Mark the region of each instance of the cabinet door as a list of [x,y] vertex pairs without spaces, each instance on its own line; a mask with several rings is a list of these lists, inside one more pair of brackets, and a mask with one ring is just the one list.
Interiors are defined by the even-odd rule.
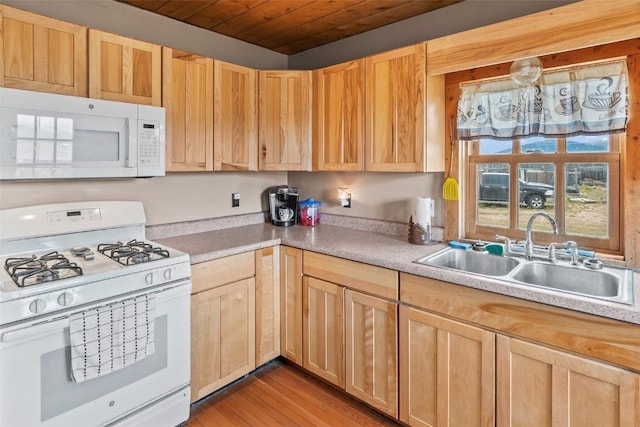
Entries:
[[310,84],[311,76],[311,71],[260,71],[258,82],[259,93],[258,100],[259,134],[259,164],[260,170],[277,170],[306,171],[311,169],[311,88]]
[[557,426],[580,427],[587,426],[610,427],[640,427],[640,375],[587,359],[526,342],[498,335],[497,360],[498,426],[536,426]]
[[313,127],[313,164],[314,170],[327,171],[364,171],[364,63],[362,59],[313,71],[315,105]]
[[162,80],[163,84],[162,103],[166,110],[166,171],[171,172],[213,171],[213,59],[169,48],[163,46],[163,57]]
[[256,276],[256,366],[259,366],[279,356],[280,352],[280,251],[278,246],[255,250]]
[[397,347],[398,343],[397,334],[397,304],[382,299],[352,291],[347,289],[345,293],[345,326],[346,342],[345,353],[346,357],[345,388],[348,393],[393,417],[397,417]]
[[344,306],[344,287],[310,277],[303,276],[303,299],[304,303],[303,318],[303,342],[304,368],[339,387],[344,388]]
[[281,302],[280,306],[281,310],[281,355],[291,361],[301,366],[303,362],[302,325],[302,250],[290,247],[281,246],[280,260],[281,288]]
[[405,306],[400,306],[400,421],[413,426],[495,426],[495,334],[490,332]]
[[161,46],[89,28],[89,95],[93,98],[150,105],[161,106]]
[[425,170],[425,98],[426,60],[425,55],[426,45],[423,43],[395,50],[366,58],[366,171],[412,171],[420,172]]
[[192,351],[191,397],[192,403],[253,370],[255,366],[255,277],[236,282],[192,295]]
[[87,97],[87,28],[82,26],[69,23],[26,12],[0,4],[0,53],[2,57],[0,61],[0,86],[21,89]]
[[256,70],[216,60],[214,64],[214,170],[257,170],[257,145]]

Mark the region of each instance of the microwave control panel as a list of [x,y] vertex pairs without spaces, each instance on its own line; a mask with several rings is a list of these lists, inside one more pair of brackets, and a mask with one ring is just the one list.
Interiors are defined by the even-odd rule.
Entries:
[[138,137],[138,164],[143,167],[156,166],[160,165],[163,147],[162,146],[160,138],[160,125],[158,122],[146,121],[141,121]]

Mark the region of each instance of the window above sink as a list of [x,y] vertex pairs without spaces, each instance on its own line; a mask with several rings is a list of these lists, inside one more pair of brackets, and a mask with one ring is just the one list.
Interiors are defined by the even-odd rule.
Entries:
[[[466,163],[468,198],[465,220],[465,238],[491,240],[496,233],[522,238],[529,218],[534,212],[545,212],[558,220],[559,233],[566,240],[576,241],[580,246],[604,252],[615,253],[620,252],[620,212],[618,205],[620,186],[620,135],[600,135],[560,138],[527,137],[511,141],[502,141],[483,139],[467,142],[466,147],[468,154]],[[554,240],[549,225],[541,222],[535,225],[536,240],[547,244]]]

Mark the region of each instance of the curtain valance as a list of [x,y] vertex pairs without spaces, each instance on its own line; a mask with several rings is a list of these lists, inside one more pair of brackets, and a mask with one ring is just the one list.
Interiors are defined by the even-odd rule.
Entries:
[[510,79],[461,85],[461,93],[458,105],[457,128],[458,139],[466,140],[484,137],[500,139],[512,139],[524,136],[562,136],[578,134],[594,134],[623,132],[626,127],[628,112],[628,79],[626,61],[620,60],[564,70],[544,72],[535,84],[519,87]]

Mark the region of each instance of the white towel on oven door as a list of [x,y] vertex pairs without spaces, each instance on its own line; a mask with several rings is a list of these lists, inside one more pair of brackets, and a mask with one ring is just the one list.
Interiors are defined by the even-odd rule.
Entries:
[[155,294],[149,294],[123,300],[70,315],[71,372],[73,380],[77,383],[105,375],[123,368],[154,353]]

